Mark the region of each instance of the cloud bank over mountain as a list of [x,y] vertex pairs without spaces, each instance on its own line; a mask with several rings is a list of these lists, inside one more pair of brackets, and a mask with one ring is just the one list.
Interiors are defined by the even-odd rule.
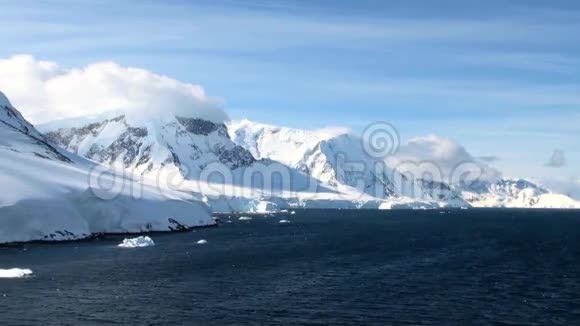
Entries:
[[446,182],[455,183],[460,179],[465,178],[468,172],[470,178],[492,181],[502,176],[498,170],[491,167],[483,160],[476,158],[458,143],[450,139],[434,135],[410,138],[407,143],[401,146],[393,157],[389,157],[387,161],[390,166],[397,167],[402,172],[414,174],[416,176],[424,174],[428,174],[436,180]]
[[144,69],[127,67],[111,62],[94,63],[81,68],[65,69],[53,62],[39,60],[29,55],[17,55],[6,59],[0,59],[0,88],[9,95],[13,104],[21,109],[24,115],[34,123],[42,123],[54,120],[65,119],[101,114],[109,112],[122,112],[138,120],[149,115],[161,116],[176,115],[203,119],[218,122],[227,121],[228,117],[216,99],[209,97],[201,86],[182,82],[168,77],[156,74]]

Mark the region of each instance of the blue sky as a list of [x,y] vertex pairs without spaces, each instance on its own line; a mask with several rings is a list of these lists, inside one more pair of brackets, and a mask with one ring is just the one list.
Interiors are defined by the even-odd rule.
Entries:
[[[449,137],[459,142],[475,155],[496,156],[500,158],[494,165],[509,175],[579,177],[580,149],[580,1],[388,1],[376,0],[348,1],[255,1],[216,0],[210,1],[0,1],[2,19],[0,23],[0,59],[25,52],[41,59],[57,62],[64,67],[77,67],[100,61],[113,61],[125,66],[137,66],[184,81],[202,85],[210,95],[221,98],[230,116],[289,126],[307,128],[347,126],[358,132],[373,121],[389,121],[397,127],[404,138],[432,134]],[[566,154],[567,165],[558,169],[543,166],[556,148]]]

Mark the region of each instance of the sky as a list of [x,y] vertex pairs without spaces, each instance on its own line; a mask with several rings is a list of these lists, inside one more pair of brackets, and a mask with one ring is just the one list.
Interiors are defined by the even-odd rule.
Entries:
[[[81,69],[103,62],[143,69],[153,81],[163,80],[163,76],[203,88],[201,96],[221,105],[232,119],[248,118],[256,121],[298,128],[318,128],[344,126],[361,133],[372,122],[386,121],[394,125],[404,139],[420,136],[437,135],[449,138],[461,144],[475,156],[483,157],[508,176],[580,178],[580,1],[491,1],[305,0],[222,0],[176,1],[128,0],[120,1],[94,0],[12,1],[0,0],[0,60],[23,54],[58,66],[60,70]],[[27,87],[25,80],[13,79],[23,87]]]

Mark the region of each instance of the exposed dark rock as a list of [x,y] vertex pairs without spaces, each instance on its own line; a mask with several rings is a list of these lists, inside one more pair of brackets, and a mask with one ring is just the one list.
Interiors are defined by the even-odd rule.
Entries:
[[422,190],[428,195],[432,198],[438,200],[442,200],[459,199],[460,197],[458,193],[449,185],[443,182],[424,179],[420,178],[422,179],[417,179]]
[[51,159],[47,156],[40,154],[36,152],[33,152],[34,155],[41,158],[45,159],[49,159],[49,160]]
[[149,163],[151,153],[152,145],[148,145],[143,151],[139,160],[137,164],[137,167],[147,163],[148,161]]
[[[156,137],[163,137],[159,140],[159,146],[166,147],[169,152],[165,160],[158,164],[162,166],[173,165],[179,168],[182,173],[187,174],[190,167],[183,164],[196,164],[198,160],[204,160],[205,155],[215,156],[217,160],[232,169],[244,167],[254,163],[255,159],[249,151],[232,143],[229,137],[226,125],[193,118],[176,117],[176,121],[167,123],[161,127],[163,132],[156,134]],[[84,156],[98,162],[109,164],[122,160],[124,167],[137,166],[147,166],[143,173],[151,171],[155,168],[155,162],[151,162],[155,144],[149,144],[148,138],[150,130],[144,127],[136,128],[128,125],[123,115],[117,118],[87,125],[81,128],[61,129],[46,134],[47,138],[53,143],[78,154],[79,144],[88,136],[97,137],[110,122],[122,122],[125,126],[125,131],[115,139],[113,143],[104,147],[95,143]],[[208,162],[199,162],[200,166]],[[172,134],[175,129],[175,135]]]
[[190,228],[185,225],[180,223],[174,219],[170,218],[168,220],[170,224],[169,227],[170,231],[186,231]]
[[198,135],[204,135],[206,136],[213,132],[218,131],[223,134],[224,130],[227,136],[227,127],[223,124],[218,124],[202,119],[192,118],[176,117],[180,124],[189,132]]
[[241,146],[237,146],[229,150],[223,150],[218,157],[220,161],[227,166],[232,169],[236,169],[242,167],[248,166],[256,161],[250,152]]

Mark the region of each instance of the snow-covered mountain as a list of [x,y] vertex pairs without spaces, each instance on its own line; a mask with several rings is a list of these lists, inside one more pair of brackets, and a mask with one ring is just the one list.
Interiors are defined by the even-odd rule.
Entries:
[[[168,115],[156,121],[141,121],[121,116],[71,128],[59,128],[54,125],[44,134],[50,143],[89,159],[129,171],[132,175],[157,180],[180,178],[179,189],[204,196],[205,201],[218,211],[259,211],[297,207],[315,208],[422,208],[488,206],[535,207],[546,205],[557,207],[560,200],[563,207],[573,207],[576,203],[563,198],[553,198],[548,205],[547,193],[529,194],[533,199],[511,192],[491,191],[501,186],[490,186],[478,193],[459,185],[451,185],[437,180],[413,179],[367,154],[361,138],[348,132],[337,130],[308,131],[267,125],[244,120],[225,123]],[[285,176],[278,183],[273,171]],[[255,174],[266,178],[256,181]]]
[[450,205],[458,207],[470,206],[449,188],[446,195],[436,187],[441,186],[420,179],[412,180],[366,153],[361,138],[347,131],[326,129],[315,131],[309,131],[280,127],[257,123],[247,120],[229,122],[228,127],[231,138],[238,144],[246,148],[257,158],[269,159],[283,163],[331,186],[340,188],[345,187],[353,188],[367,195],[380,200],[390,200],[407,198],[438,202],[442,205]]
[[[228,129],[233,140],[250,151],[256,157],[277,160],[303,171],[330,184],[354,186],[363,181],[365,193],[372,194],[379,198],[385,198],[400,196],[406,200],[411,197],[416,204],[424,200],[438,201],[451,206],[543,208],[580,208],[580,202],[565,195],[555,193],[528,180],[497,177],[489,178],[495,171],[486,167],[483,174],[486,178],[467,183],[451,184],[438,180],[428,180],[421,178],[411,180],[403,178],[396,170],[396,165],[383,169],[381,174],[374,171],[372,167],[383,165],[364,153],[361,138],[342,132],[316,131],[307,131],[266,125],[245,120],[229,122]],[[337,158],[344,155],[348,163],[362,163],[367,167],[362,174],[337,173]],[[382,207],[391,207],[390,203],[383,203]],[[462,156],[470,156],[465,151]],[[472,165],[480,167],[480,163]],[[377,193],[377,189],[383,190]]]
[[48,132],[44,135],[50,142],[76,154],[98,162],[130,170],[137,174],[144,175],[156,175],[162,172],[176,172],[185,178],[192,179],[197,179],[208,164],[219,162],[228,168],[233,170],[250,165],[255,160],[248,151],[232,142],[228,136],[226,125],[194,118],[174,117],[166,117],[159,121],[153,121],[142,123],[134,123],[123,115],[97,123],[92,123],[78,128],[60,129]]
[[[403,203],[404,207],[409,207],[412,201],[403,198],[421,191],[415,182],[409,182],[401,175],[376,163],[364,153],[359,139],[350,134],[315,133],[252,124],[253,130],[197,119],[178,117],[164,117],[162,121],[148,122],[137,122],[124,116],[72,128],[59,128],[54,125],[44,134],[52,144],[92,160],[128,170],[133,174],[159,180],[177,176],[182,179],[181,189],[207,195],[207,201],[217,210],[257,210],[266,206],[282,208],[298,207],[341,208],[379,207],[385,201],[391,202],[391,207]],[[437,207],[450,204],[427,196],[422,204]],[[222,180],[213,180],[208,170],[228,175]],[[256,180],[252,174],[271,177],[272,184],[266,185],[266,180]],[[466,202],[455,198],[451,203],[458,206],[469,206]],[[217,194],[208,196],[215,188],[215,183],[221,187]],[[285,176],[282,181],[275,179],[275,171]]]
[[[44,136],[54,145],[92,160],[118,168],[124,169],[134,176],[151,180],[163,185],[203,196],[206,203],[210,204],[215,211],[246,211],[255,209],[262,202],[278,199],[278,206],[289,207],[288,198],[292,198],[291,193],[296,193],[315,185],[314,192],[329,193],[324,187],[318,187],[316,180],[311,180],[298,171],[282,166],[268,160],[256,160],[249,151],[233,142],[230,138],[225,124],[196,118],[190,118],[168,115],[155,121],[130,118],[123,115],[115,118],[71,128],[58,128],[58,124],[52,124]],[[293,182],[272,185],[272,189],[254,178],[247,179],[245,175],[270,173],[271,169],[290,173],[288,178]]]
[[580,208],[580,202],[562,194],[555,193],[539,185],[527,180],[508,178],[501,178],[494,182],[482,181],[477,181],[461,188],[462,197],[476,207],[499,207],[522,208]]
[[92,162],[51,145],[15,108],[0,91],[0,180],[3,190],[0,194],[0,243],[40,240],[54,241],[84,238],[96,233],[127,233],[149,231],[167,231],[213,224],[208,207],[190,194],[160,188],[154,185],[117,174]]

